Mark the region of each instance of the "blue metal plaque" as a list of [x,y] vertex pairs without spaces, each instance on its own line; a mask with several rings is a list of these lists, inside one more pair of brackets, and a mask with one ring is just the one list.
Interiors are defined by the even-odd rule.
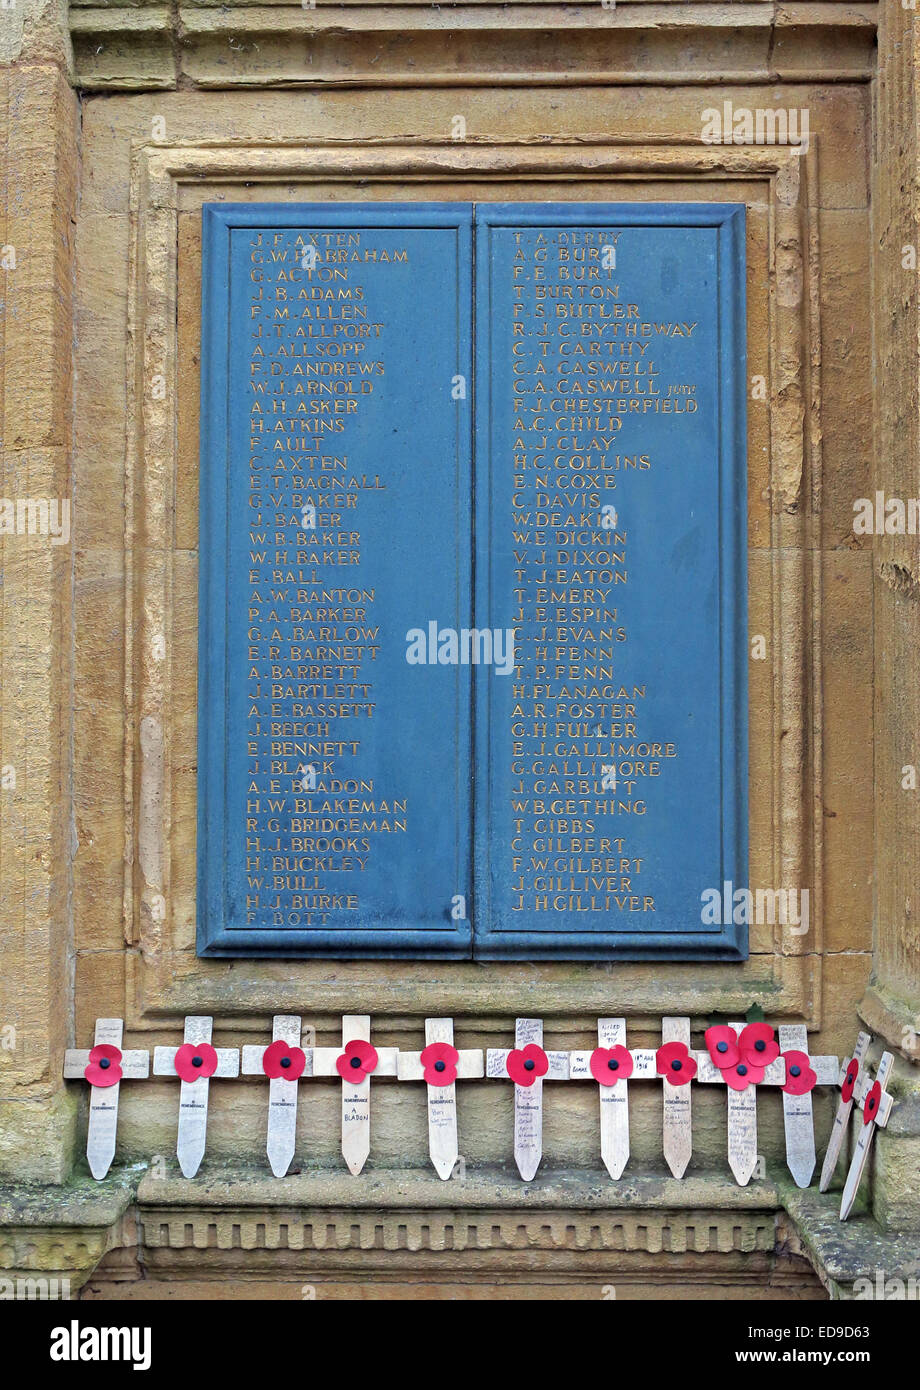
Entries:
[[199,952],[209,954],[519,958],[744,958],[746,928],[702,921],[702,893],[747,879],[746,516],[744,405],[744,208],[731,205],[262,204],[205,206],[199,644]]
[[203,213],[203,351],[200,531],[198,937],[201,954],[470,955],[470,666],[407,662],[407,632],[434,620],[448,628],[468,626],[470,605],[471,208],[461,205],[262,205],[207,205]]
[[720,205],[510,205],[477,206],[476,382],[477,623],[515,631],[515,671],[508,680],[477,671],[475,954],[502,958],[741,958],[748,952],[745,927],[702,922],[702,892],[747,882],[745,355],[743,207]]

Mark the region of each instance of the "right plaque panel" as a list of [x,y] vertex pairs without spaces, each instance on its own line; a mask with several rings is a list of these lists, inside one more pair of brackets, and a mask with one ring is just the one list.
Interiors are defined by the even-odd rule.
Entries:
[[507,677],[485,664],[477,669],[477,734],[475,955],[484,958],[744,958],[747,927],[702,909],[705,890],[747,886],[747,790],[744,208],[736,205],[479,205],[476,210],[476,626],[514,632],[514,670]]

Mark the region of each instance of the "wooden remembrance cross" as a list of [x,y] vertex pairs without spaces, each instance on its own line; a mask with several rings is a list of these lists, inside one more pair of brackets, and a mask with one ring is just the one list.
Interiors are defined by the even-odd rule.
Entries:
[[485,1072],[488,1078],[514,1080],[514,1157],[523,1181],[532,1181],[542,1158],[542,1080],[567,1080],[569,1076],[569,1054],[565,1052],[544,1052],[542,1045],[543,1033],[543,1020],[520,1018],[515,1021],[515,1049],[488,1049]]
[[870,1036],[864,1032],[859,1032],[852,1058],[839,1070],[838,1083],[841,1087],[841,1095],[830,1136],[819,1183],[819,1192],[825,1192],[830,1185],[849,1124],[854,1102],[854,1092],[861,1081],[871,1040]]
[[397,1076],[397,1048],[374,1048],[370,1042],[370,1015],[344,1015],[342,1019],[343,1049],[315,1047],[312,1053],[312,1073],[314,1077],[339,1075],[342,1079],[342,1154],[351,1173],[356,1176],[361,1172],[369,1154],[370,1140],[370,1076],[393,1077]]
[[185,1018],[184,1041],[180,1048],[156,1046],[154,1056],[154,1076],[177,1076],[181,1079],[177,1144],[177,1156],[182,1174],[191,1179],[197,1172],[205,1152],[210,1077],[233,1078],[239,1076],[239,1049],[214,1049],[211,1044],[213,1021],[210,1016],[190,1016]]
[[300,1047],[302,1026],[299,1016],[278,1015],[273,1018],[273,1041],[269,1046],[244,1045],[242,1049],[242,1074],[269,1077],[269,1104],[266,1151],[273,1174],[282,1178],[287,1172],[295,1153],[298,1092],[298,1080],[303,1075],[312,1076],[312,1048],[305,1051]]
[[862,1122],[843,1192],[840,1211],[840,1220],[846,1220],[852,1208],[864,1170],[868,1160],[876,1128],[887,1125],[893,1103],[892,1098],[885,1088],[894,1065],[893,1054],[883,1051],[874,1083],[866,1073],[860,1088],[856,1103],[862,1114]]
[[124,1023],[122,1019],[101,1018],[96,1020],[93,1049],[69,1049],[65,1052],[63,1074],[66,1079],[86,1079],[91,1085],[86,1154],[91,1173],[96,1180],[104,1178],[114,1158],[120,1085],[121,1079],[146,1079],[149,1074],[149,1052],[137,1050],[122,1051]]
[[449,1179],[459,1156],[456,1090],[456,1079],[483,1078],[484,1068],[482,1049],[458,1051],[453,1044],[453,1020],[449,1018],[427,1019],[425,1024],[426,1046],[422,1053],[399,1052],[397,1060],[398,1080],[425,1080],[427,1084],[427,1100],[429,1152],[434,1167],[442,1180]]

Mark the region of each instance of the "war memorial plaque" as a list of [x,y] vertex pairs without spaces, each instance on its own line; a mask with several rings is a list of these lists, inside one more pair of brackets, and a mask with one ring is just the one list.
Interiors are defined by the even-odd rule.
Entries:
[[479,607],[494,626],[514,625],[517,662],[514,679],[481,681],[477,711],[478,863],[487,858],[490,872],[477,875],[476,953],[507,956],[604,954],[738,955],[738,926],[702,925],[699,898],[704,888],[746,883],[747,803],[743,207],[515,205],[477,209],[477,566]]
[[199,678],[199,947],[212,954],[268,950],[322,954],[471,952],[468,914],[453,916],[470,880],[470,752],[469,669],[439,664],[420,671],[406,662],[405,632],[432,614],[453,627],[470,626],[470,403],[452,398],[452,381],[471,378],[471,209],[467,206],[208,206],[204,210],[202,453]]
[[701,921],[702,890],[747,881],[746,518],[744,423],[744,209],[734,205],[424,204],[206,205],[204,217],[199,686],[199,950],[205,954],[522,958],[738,958],[746,953],[745,928]]

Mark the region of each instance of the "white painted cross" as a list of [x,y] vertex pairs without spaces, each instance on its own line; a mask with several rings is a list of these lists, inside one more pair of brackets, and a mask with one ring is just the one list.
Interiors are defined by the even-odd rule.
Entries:
[[542,1080],[567,1080],[569,1076],[569,1054],[565,1052],[545,1052],[542,1047],[543,1033],[543,1020],[520,1018],[516,1020],[514,1049],[488,1049],[485,1074],[490,1078],[511,1079],[515,1082],[514,1157],[523,1181],[533,1180],[542,1156]]
[[[748,1024],[735,1022],[706,1030],[708,1053],[698,1052],[698,1080],[702,1083],[726,1083],[728,1100],[728,1160],[735,1179],[742,1186],[749,1182],[757,1167],[757,1124],[756,1097],[758,1085],[779,1085],[798,1098],[816,1084],[830,1085],[835,1083],[839,1065],[837,1057],[808,1057],[806,1048],[789,1050],[805,1055],[806,1066],[800,1056],[792,1057],[788,1066],[770,1025],[762,1022]],[[786,1120],[787,1160],[797,1182],[808,1165],[807,1149],[803,1150],[803,1110],[797,1105]],[[790,1153],[790,1119],[795,1149]],[[794,1031],[786,1036],[801,1040],[801,1033]],[[814,1144],[812,1129],[811,1148]]]
[[673,1176],[679,1179],[683,1177],[692,1153],[692,1121],[691,1082],[698,1073],[698,1062],[690,1051],[691,1031],[689,1017],[662,1017],[662,1046],[656,1055],[656,1068],[663,1080],[663,1154]]
[[370,1043],[370,1015],[344,1015],[342,1021],[343,1048],[313,1048],[313,1077],[339,1075],[342,1079],[342,1153],[350,1172],[355,1176],[361,1172],[369,1154],[370,1142],[370,1076],[395,1077],[397,1073],[397,1048],[374,1048]]
[[893,1067],[894,1059],[891,1053],[883,1051],[874,1083],[866,1073],[859,1090],[857,1104],[862,1113],[862,1125],[854,1150],[841,1201],[840,1220],[846,1220],[853,1206],[861,1179],[868,1160],[876,1128],[887,1125],[894,1101],[885,1089]]
[[425,1080],[427,1084],[427,1100],[429,1152],[433,1164],[441,1180],[449,1179],[459,1155],[456,1092],[456,1079],[482,1078],[485,1072],[482,1049],[458,1050],[453,1046],[453,1020],[449,1018],[427,1019],[425,1025],[426,1047],[421,1053],[398,1052],[397,1071],[399,1080]]
[[[766,1067],[773,1065],[776,1074],[772,1079],[776,1084],[785,1079],[785,1064],[775,1067],[780,1048],[775,1041],[770,1045],[765,1033],[755,1040],[765,1044],[759,1053],[765,1058],[765,1067],[750,1062],[747,1052],[740,1052],[740,1040],[747,1025],[738,1022],[707,1029],[705,1036],[709,1052],[698,1054],[698,1079],[700,1083],[725,1083],[727,1088],[728,1161],[738,1184],[744,1186],[749,1182],[757,1166],[757,1138],[756,1083],[767,1079]],[[724,1064],[717,1065],[713,1057],[724,1059]]]
[[312,1048],[305,1052],[300,1046],[302,1025],[300,1017],[280,1015],[273,1018],[273,1042],[268,1046],[244,1045],[242,1049],[242,1074],[266,1076],[270,1079],[266,1153],[273,1173],[276,1177],[284,1177],[295,1153],[298,1092],[298,1080],[301,1075],[312,1076]]
[[866,1032],[860,1032],[851,1058],[840,1070],[837,1080],[841,1088],[841,1095],[830,1135],[819,1184],[819,1192],[825,1192],[830,1185],[836,1168],[840,1152],[849,1127],[850,1117],[854,1102],[854,1093],[861,1076],[872,1039]]
[[97,1180],[104,1178],[114,1158],[120,1085],[121,1079],[146,1079],[149,1074],[149,1052],[138,1050],[122,1051],[124,1023],[121,1019],[96,1019],[93,1049],[69,1049],[65,1052],[63,1074],[66,1079],[84,1079],[90,1082],[90,1104],[86,1152],[91,1174]]
[[205,1152],[210,1077],[233,1078],[239,1076],[239,1049],[214,1049],[211,1045],[213,1021],[210,1016],[189,1016],[185,1018],[184,1041],[180,1048],[156,1046],[154,1056],[154,1076],[177,1076],[181,1079],[177,1143],[177,1155],[181,1171],[186,1178],[193,1178],[197,1172]]
[[839,1058],[828,1056],[810,1058],[808,1048],[807,1030],[805,1024],[780,1024],[778,1030],[781,1058],[785,1063],[785,1080],[782,1086],[787,1165],[797,1187],[808,1188],[814,1172],[816,1157],[812,1092],[815,1085],[836,1085],[839,1066]]
[[628,1099],[628,1082],[656,1076],[654,1051],[628,1051],[625,1045],[626,1027],[624,1018],[598,1018],[598,1046],[592,1052],[578,1051],[569,1053],[569,1080],[594,1080],[598,1084],[600,1111],[601,1155],[611,1178],[618,1180],[628,1161],[630,1149]]

